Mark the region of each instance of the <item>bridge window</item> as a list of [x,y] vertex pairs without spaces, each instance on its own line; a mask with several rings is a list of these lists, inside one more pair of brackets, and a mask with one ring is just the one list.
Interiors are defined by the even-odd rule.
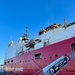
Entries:
[[35,54],[35,59],[39,59],[42,58],[41,53],[37,54]]
[[75,43],[73,44],[72,45],[72,51],[75,52]]

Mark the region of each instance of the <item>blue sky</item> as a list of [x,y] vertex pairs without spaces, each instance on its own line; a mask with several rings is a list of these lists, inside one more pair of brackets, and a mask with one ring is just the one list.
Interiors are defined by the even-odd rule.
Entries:
[[63,25],[63,19],[65,18],[67,19],[67,23],[74,21],[75,21],[75,0],[0,0],[0,64],[2,64],[4,59],[5,53],[8,43],[12,40],[16,41],[17,40],[20,38],[25,31],[25,27],[28,27],[28,32],[30,36],[30,38],[33,38],[37,36],[39,31],[40,31],[42,26],[45,28],[46,27],[54,23],[62,23]]

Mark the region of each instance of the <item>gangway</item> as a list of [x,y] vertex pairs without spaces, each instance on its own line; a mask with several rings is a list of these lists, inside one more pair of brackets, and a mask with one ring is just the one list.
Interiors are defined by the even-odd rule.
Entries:
[[75,58],[75,53],[73,53],[69,55],[62,56],[55,61],[50,64],[44,68],[32,75],[55,75],[61,71],[67,64]]

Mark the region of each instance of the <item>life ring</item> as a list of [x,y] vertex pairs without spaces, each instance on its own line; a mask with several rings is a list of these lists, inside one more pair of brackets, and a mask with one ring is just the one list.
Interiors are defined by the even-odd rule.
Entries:
[[50,70],[51,75],[54,75],[54,69],[52,67]]

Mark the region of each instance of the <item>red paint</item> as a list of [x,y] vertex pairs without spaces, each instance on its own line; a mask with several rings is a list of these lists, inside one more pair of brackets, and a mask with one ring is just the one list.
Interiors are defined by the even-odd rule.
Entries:
[[[19,56],[6,60],[5,61],[6,63],[5,68],[6,73],[7,72],[24,75],[32,75],[36,72],[40,70],[40,69],[45,67],[46,66],[60,57],[66,54],[67,54],[67,55],[72,53],[72,47],[71,46],[74,42],[75,44],[75,37],[73,37],[73,38],[59,42],[45,47],[41,48],[37,50],[33,50],[32,52],[25,53]],[[62,71],[57,74],[58,75],[75,75],[75,59],[69,63]],[[35,59],[34,55],[39,53],[40,53],[41,53],[42,57],[43,58],[37,59]],[[25,69],[21,72],[21,71],[16,71],[15,69],[12,71],[11,72],[10,68],[18,68],[19,69],[20,67],[20,70],[23,68]],[[12,59],[13,61],[12,63],[11,61]],[[10,61],[9,63],[6,62]],[[6,68],[7,66],[7,70]]]

